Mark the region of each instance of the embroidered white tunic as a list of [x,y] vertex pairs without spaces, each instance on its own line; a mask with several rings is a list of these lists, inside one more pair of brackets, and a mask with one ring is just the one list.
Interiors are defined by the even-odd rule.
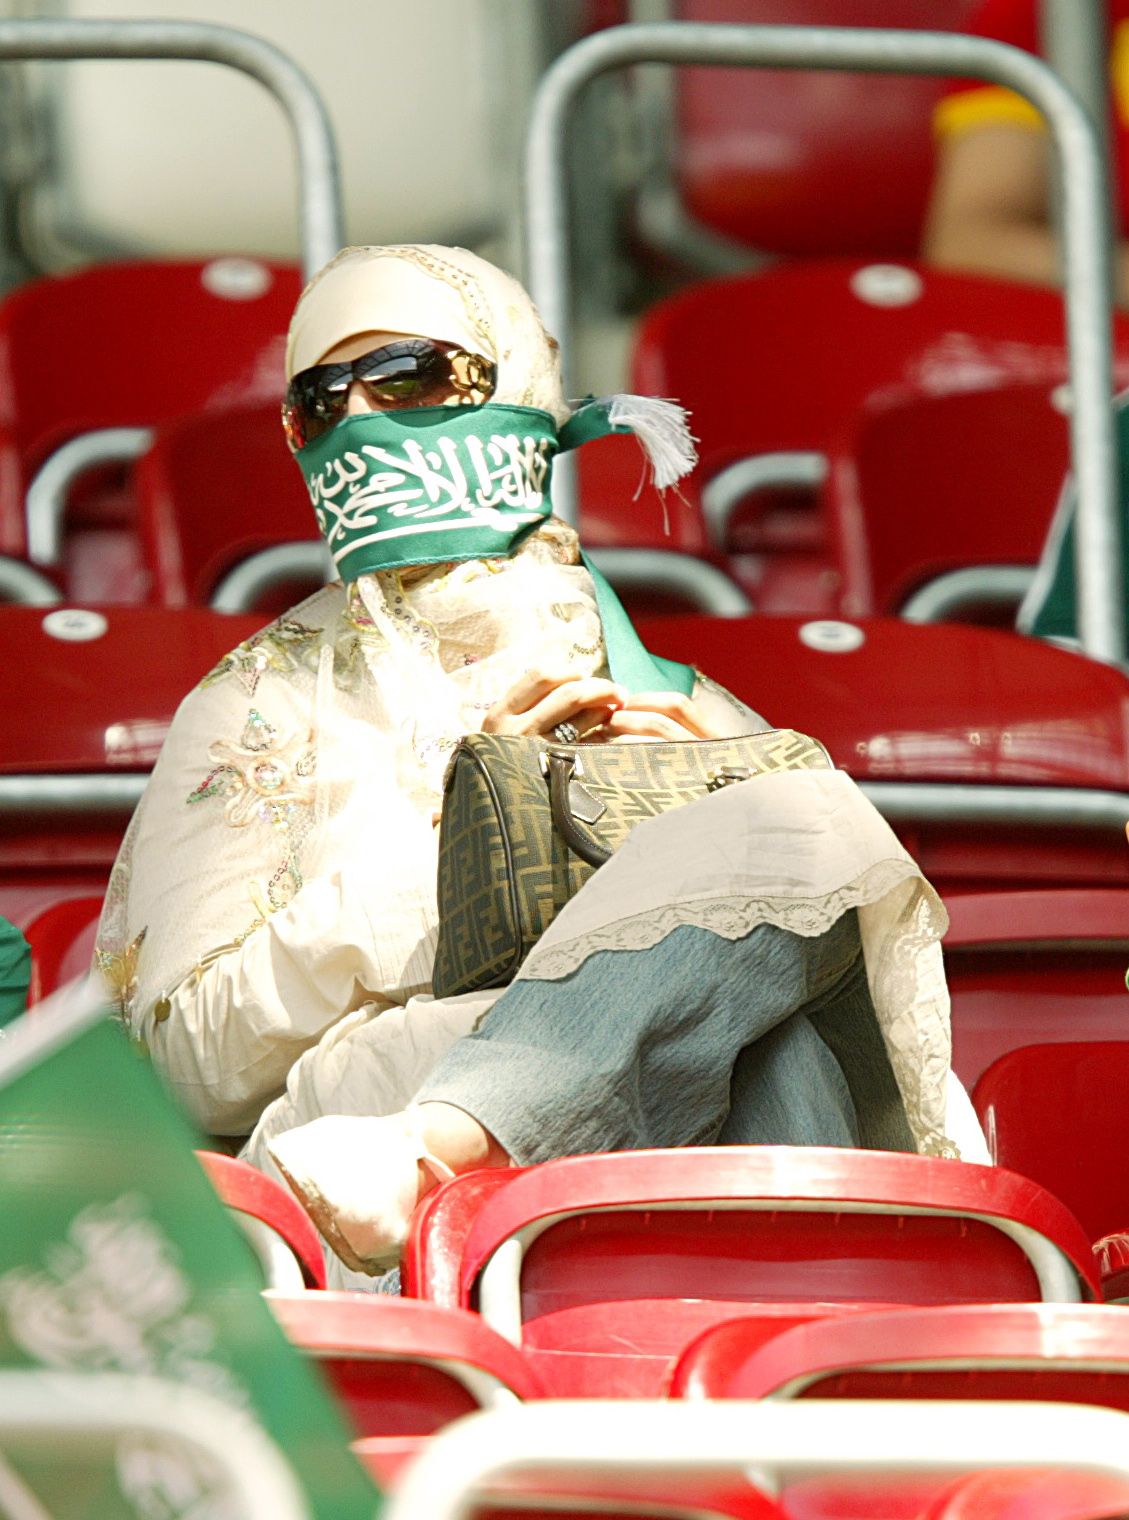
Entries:
[[[113,872],[96,954],[122,1017],[201,1127],[215,1134],[254,1135],[248,1154],[259,1160],[263,1135],[331,1111],[380,1113],[408,1102],[434,1062],[485,1010],[493,996],[438,1003],[428,995],[436,932],[434,824],[449,750],[531,668],[564,678],[606,673],[594,593],[571,530],[549,521],[513,557],[401,575],[389,572],[326,588],[230,654],[182,704]],[[931,889],[863,797],[842,776],[794,786],[758,790],[766,778],[718,795],[723,805],[656,821],[648,835],[679,864],[663,868],[660,894],[644,869],[630,896],[610,902],[597,873],[527,964],[525,975],[557,976],[600,943],[650,943],[682,921],[733,934],[764,920],[814,935],[848,906],[858,906],[872,991],[919,1149],[944,1152],[948,1014],[937,944],[945,916]],[[561,421],[571,414],[561,392],[557,351],[524,291],[512,279],[460,250],[408,247],[378,251],[384,274],[391,259],[403,286],[395,305],[399,325],[456,340],[465,332],[499,360],[495,401],[540,408]],[[694,876],[682,831],[738,827],[744,853],[714,882]],[[314,282],[299,304],[291,334],[297,365],[316,362],[325,346],[317,328],[338,286]],[[746,732],[764,724],[703,677],[694,694],[719,732]]]
[[[494,995],[437,1002],[427,996],[435,943],[435,828],[445,762],[453,743],[531,666],[584,676],[604,669],[594,597],[570,530],[551,524],[513,559],[434,571],[405,586],[395,574],[327,588],[228,656],[182,704],[114,871],[98,945],[122,1014],[196,1121],[213,1134],[248,1134],[274,1099],[267,1129],[289,1127],[323,1112],[388,1111],[409,1100],[438,1056],[488,1007]],[[919,1149],[944,1153],[949,1014],[937,942],[946,922],[941,904],[883,821],[844,775],[815,772],[760,778],[648,825],[625,848],[641,863],[628,898],[601,893],[599,874],[562,914],[522,974],[560,977],[595,949],[652,944],[678,923],[698,923],[732,937],[765,920],[804,934],[818,934],[848,907],[859,907],[871,989]],[[763,723],[715,686],[700,682],[697,695],[735,733]],[[702,851],[702,828],[726,848]]]

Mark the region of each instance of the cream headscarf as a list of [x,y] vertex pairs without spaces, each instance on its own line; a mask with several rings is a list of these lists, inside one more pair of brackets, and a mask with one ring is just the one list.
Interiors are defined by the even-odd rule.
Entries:
[[482,355],[498,366],[495,402],[541,408],[562,424],[572,413],[562,393],[558,346],[545,331],[536,309],[519,282],[468,250],[430,245],[391,245],[383,247],[354,247],[343,250],[311,280],[298,303],[290,326],[286,354],[286,379],[318,362],[335,345],[363,331],[402,332],[446,341]]
[[[346,248],[312,279],[300,299],[291,324],[286,353],[286,378],[316,363],[339,342],[367,331],[401,332],[452,342],[497,364],[497,384],[491,400],[499,404],[537,408],[550,414],[560,428],[576,415],[563,395],[558,344],[545,330],[532,299],[514,278],[465,249],[429,245]],[[664,490],[692,469],[697,457],[686,413],[673,401],[620,393],[605,397],[582,410],[604,412],[609,425],[635,434],[649,462],[655,485]]]

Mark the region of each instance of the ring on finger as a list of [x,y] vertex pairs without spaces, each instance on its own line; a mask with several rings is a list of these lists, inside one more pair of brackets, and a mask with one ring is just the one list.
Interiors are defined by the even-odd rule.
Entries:
[[553,735],[562,743],[571,744],[578,743],[581,734],[575,724],[566,720],[555,725],[552,730]]

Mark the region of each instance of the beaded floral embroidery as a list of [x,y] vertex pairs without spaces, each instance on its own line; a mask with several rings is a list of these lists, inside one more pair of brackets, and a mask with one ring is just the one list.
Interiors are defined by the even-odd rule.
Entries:
[[272,911],[286,905],[303,883],[297,855],[312,823],[315,759],[312,733],[284,735],[255,708],[251,708],[239,742],[220,738],[209,748],[208,758],[214,766],[186,799],[190,805],[218,796],[223,797],[226,822],[233,828],[246,827],[257,821],[268,824],[285,837],[285,855],[268,882],[267,895]]
[[[201,688],[207,688],[229,676],[235,676],[249,696],[254,697],[263,674],[268,671],[286,675],[301,667],[316,672],[320,650],[327,635],[327,629],[312,626],[286,615],[224,656],[200,682]],[[339,620],[340,631],[328,630],[334,641],[334,681],[341,689],[352,690],[359,686],[365,666],[363,656],[365,647],[386,647],[387,640],[372,620],[354,583],[348,587],[346,607]]]
[[232,827],[245,827],[257,818],[276,824],[286,818],[293,807],[308,807],[312,801],[312,777],[314,766],[312,735],[284,737],[257,709],[251,708],[239,742],[220,739],[209,748],[208,757],[214,767],[187,798],[190,804],[219,794],[225,797],[225,816]]
[[384,633],[380,630],[366,606],[357,582],[352,582],[347,587],[346,605],[340,620],[341,631],[335,639],[333,673],[335,684],[346,690],[354,690],[360,685],[366,668],[365,652],[386,649],[388,641]]
[[229,675],[234,675],[250,696],[254,696],[261,677],[267,669],[285,674],[301,666],[316,666],[318,644],[323,630],[307,626],[295,618],[283,617],[224,656],[199,684],[203,690]]
[[133,1001],[137,990],[137,974],[139,953],[147,931],[144,927],[137,936],[121,951],[113,951],[97,946],[95,952],[95,962],[117,1017],[128,1026]]

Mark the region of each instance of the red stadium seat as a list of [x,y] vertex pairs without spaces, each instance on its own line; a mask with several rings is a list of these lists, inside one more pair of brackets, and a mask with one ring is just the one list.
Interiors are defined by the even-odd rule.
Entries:
[[[701,1328],[767,1303],[844,1305],[1088,1297],[1097,1291],[1088,1242],[1062,1205],[1033,1184],[1001,1170],[906,1155],[778,1147],[729,1147],[565,1157],[506,1177],[481,1201],[466,1230],[442,1235],[423,1218],[429,1253],[457,1261],[457,1307],[478,1306],[490,1324],[520,1342],[546,1389],[557,1395],[635,1396],[656,1391],[670,1359]],[[1037,1243],[1030,1259],[1017,1242]]]
[[365,1460],[383,1484],[392,1480],[401,1465],[437,1430],[465,1414],[509,1399],[537,1397],[540,1389],[520,1350],[490,1329],[477,1314],[385,1295],[338,1292],[292,1294],[270,1291],[266,1298],[289,1340],[316,1360],[364,1445]]
[[37,913],[23,929],[31,949],[31,978],[28,996],[28,1007],[34,1006],[74,977],[82,976],[89,970],[93,954],[94,938],[102,906],[102,896],[66,897]]
[[[18,555],[26,550],[24,495],[34,474],[57,448],[80,435],[112,427],[147,427],[182,413],[224,407],[282,394],[285,331],[301,282],[296,267],[253,260],[224,258],[205,262],[122,262],[33,281],[7,295],[0,305],[0,363],[8,380],[0,410],[0,551]],[[129,525],[133,511],[118,471],[109,490],[103,487],[75,510],[87,527]],[[45,383],[47,357],[59,352],[61,334],[73,366],[98,384],[61,386]]]
[[[1129,858],[1121,823],[1129,814],[1129,795],[1114,808],[1112,794],[1129,794],[1129,754],[1122,716],[1127,688],[1122,672],[1013,634],[954,624],[920,627],[892,620],[834,621],[773,617],[728,620],[687,617],[639,621],[640,633],[656,653],[692,662],[726,685],[770,720],[817,735],[827,744],[833,759],[895,811],[897,831],[940,892],[1048,886],[1106,887],[1129,884]],[[1078,824],[1024,822],[959,822],[945,808],[967,794],[926,790],[926,786],[1003,787],[1018,805],[1045,788],[1077,808]],[[1085,821],[1104,796],[1112,807],[1106,823]]]
[[[1067,416],[1055,403],[1058,388],[1044,381],[1031,384],[1015,383],[933,396],[915,395],[868,404],[849,421],[833,445],[824,502],[840,576],[840,608],[847,616],[900,613],[931,581],[969,567],[1034,567],[1038,562],[1069,464]],[[1013,624],[1020,593],[996,607],[972,590],[966,593],[970,611]]]
[[[1026,1073],[1020,1047],[1048,1048],[1044,1070],[1031,1073],[1034,1086],[1061,1104],[1049,1072],[1062,1061],[1062,1082],[1069,1085],[1067,1050],[1059,1058],[1044,1042],[1117,1040],[1125,1031],[1124,971],[1129,950],[1129,896],[1122,890],[1094,888],[947,895],[951,926],[944,943],[952,1006],[953,1066],[969,1090],[1010,1051]],[[1093,1237],[1113,1223],[1099,1224],[1092,1208],[1104,1183],[1095,1176],[1093,1193],[1065,1155],[1055,1169],[1057,1186],[1039,1169],[1029,1174],[1019,1151],[1036,1141],[1034,1115],[1012,1127],[1022,1101],[1008,1064],[992,1091],[1001,1104],[995,1125],[1000,1132],[1006,1114],[1012,1136],[997,1160],[1040,1181],[1072,1208]],[[1105,1123],[1100,1106],[1093,1119],[1098,1129]],[[1106,1152],[1115,1130],[1106,1131]],[[1069,1173],[1075,1172],[1073,1185],[1066,1185]]]
[[[632,358],[632,387],[647,394],[677,396],[691,411],[702,442],[702,479],[743,456],[769,451],[825,449],[845,421],[875,394],[941,394],[1012,381],[1057,383],[1066,377],[1066,356],[1061,295],[1054,291],[986,277],[943,272],[912,264],[874,266],[858,259],[829,258],[778,265],[760,272],[703,281],[653,305],[642,319]],[[1116,330],[1121,350],[1129,349],[1129,318],[1121,316]]]
[[1119,1230],[1096,1241],[1093,1248],[1101,1278],[1103,1295],[1107,1302],[1123,1304],[1129,1302],[1129,1230]]
[[202,1150],[196,1154],[222,1201],[236,1214],[260,1260],[267,1286],[325,1288],[325,1268],[320,1239],[308,1215],[287,1189],[248,1163],[219,1152]]
[[[473,1221],[485,1202],[525,1169],[488,1169],[462,1174],[425,1197],[413,1216],[408,1240],[402,1261],[402,1291],[406,1296],[445,1305],[460,1304],[462,1247]],[[815,1316],[859,1311],[859,1306],[822,1303],[784,1302],[758,1304],[756,1317],[765,1339]],[[687,1317],[697,1312],[709,1323],[716,1317],[711,1305],[703,1305],[695,1312],[680,1300],[674,1302],[655,1300],[647,1304],[652,1333],[659,1342],[665,1334],[674,1343],[685,1339]],[[619,1363],[607,1367],[610,1374],[622,1375]]]
[[[1001,1056],[979,1077],[972,1097],[995,1161],[1038,1182],[1070,1208],[1092,1240],[1129,1228],[1129,1167],[1126,1156],[1125,1095],[1129,1088],[1129,1041],[1090,1041],[1027,1045]],[[1069,1017],[1060,1017],[1059,1030],[1064,1037],[1072,1033]],[[1048,1116],[1060,1116],[1061,1123],[1048,1123]],[[1119,978],[1124,1003],[1124,971]]]
[[[985,277],[947,273],[911,265],[869,265],[857,259],[831,258],[782,265],[751,274],[704,281],[652,306],[641,323],[633,356],[631,384],[639,392],[676,397],[690,409],[702,461],[687,485],[686,499],[703,520],[693,531],[704,533],[764,611],[821,611],[839,605],[838,572],[816,496],[820,464],[845,426],[871,398],[935,396],[1014,383],[1054,385],[1066,378],[1062,301],[1057,292]],[[601,533],[610,534],[613,516],[633,530],[639,515],[626,503],[616,512],[617,491],[600,489],[595,459],[582,479],[582,512],[590,499],[600,501]],[[1119,378],[1129,382],[1129,316],[1114,322]]]
[[[675,76],[677,127],[674,148],[677,181],[688,212],[712,229],[755,248],[786,254],[858,253],[884,257],[915,254],[933,170],[932,109],[945,84],[941,79],[913,76],[683,67]],[[934,0],[926,9],[910,0],[678,0],[676,17],[692,21],[960,30],[974,0]]]
[[672,1371],[668,1384],[671,1396],[687,1398],[796,1399],[1009,1399],[1095,1404],[1129,1411],[1129,1321],[1122,1311],[1108,1305],[1001,1305],[997,1304],[916,1309],[816,1320],[763,1342],[757,1323],[737,1320],[712,1328],[686,1347]]
[[491,1168],[463,1173],[427,1195],[413,1214],[401,1266],[402,1290],[405,1296],[450,1305],[460,1304],[461,1245],[483,1203],[524,1169]]
[[46,609],[0,606],[0,641],[7,657],[0,666],[0,696],[6,716],[0,747],[0,803],[5,821],[0,837],[0,911],[22,924],[61,897],[103,892],[127,819],[181,699],[226,653],[261,627],[261,617],[228,617],[197,608],[175,611],[138,607]]
[[[204,605],[210,600],[226,573],[253,555],[277,545],[307,540],[320,544],[316,523],[301,473],[285,448],[277,400],[257,406],[183,417],[161,425],[135,471],[141,536],[155,600],[164,606]],[[324,575],[299,587],[284,583],[272,593],[270,609],[281,613],[324,581]]]
[[1129,1488],[1123,1480],[1091,1473],[1016,1469],[975,1474],[959,1480],[934,1498],[921,1515],[921,1520],[1115,1520],[1129,1511]]
[[586,547],[645,547],[673,550],[707,559],[713,550],[701,514],[674,489],[666,493],[666,503],[648,480],[648,469],[637,438],[625,435],[612,435],[583,447],[576,455],[580,504],[580,532]]

